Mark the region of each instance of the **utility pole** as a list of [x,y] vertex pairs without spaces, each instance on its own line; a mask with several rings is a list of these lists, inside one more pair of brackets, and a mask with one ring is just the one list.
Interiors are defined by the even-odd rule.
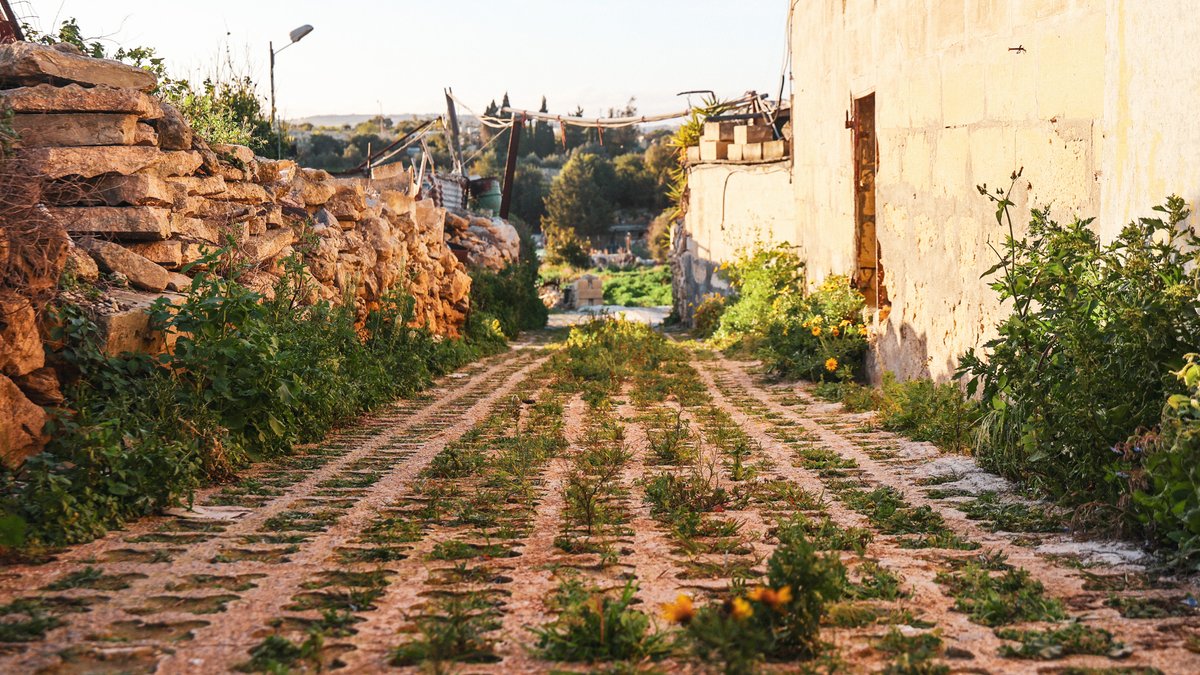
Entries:
[[273,47],[273,42],[269,42],[270,58],[270,85],[271,107],[271,128],[276,131],[277,139],[277,154],[276,159],[280,159],[281,151],[281,134],[278,127],[276,116],[275,81],[275,61],[276,53]]
[[463,164],[462,155],[460,144],[460,131],[456,111],[456,107],[449,88],[444,91],[446,99],[450,136],[451,148],[456,166],[459,174],[465,176],[466,168]]
[[524,116],[518,113],[512,117],[512,126],[510,130],[510,140],[504,180],[500,213],[501,218],[507,220],[511,204],[516,166],[519,152],[521,136],[524,124]]

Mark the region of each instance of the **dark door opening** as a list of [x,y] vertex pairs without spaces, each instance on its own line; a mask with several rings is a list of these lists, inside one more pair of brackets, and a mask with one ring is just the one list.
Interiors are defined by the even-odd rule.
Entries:
[[[854,100],[853,126],[855,194],[856,250],[856,267],[851,284],[865,296],[868,307],[885,311],[891,308],[885,284],[881,250],[876,234],[876,199],[875,182],[878,165],[878,151],[875,120],[875,96],[873,93]],[[885,313],[880,318],[887,318]]]

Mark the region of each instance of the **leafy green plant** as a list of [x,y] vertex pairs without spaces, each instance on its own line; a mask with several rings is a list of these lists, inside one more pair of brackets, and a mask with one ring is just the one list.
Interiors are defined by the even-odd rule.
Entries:
[[1019,646],[1015,647],[1006,644],[1001,646],[1000,653],[1004,657],[1046,660],[1052,660],[1077,655],[1104,655],[1117,657],[1127,654],[1123,644],[1114,640],[1113,635],[1107,630],[1091,627],[1079,622],[1073,621],[1062,627],[1040,630],[1001,629],[996,631],[997,638],[1019,642]]
[[649,307],[672,305],[671,269],[664,265],[654,266],[625,271],[610,272],[605,275],[603,290],[605,304],[624,306]]
[[1026,569],[1009,569],[996,577],[985,566],[972,561],[956,572],[939,572],[936,580],[946,586],[955,599],[955,609],[967,614],[973,622],[992,627],[1023,621],[1051,621],[1065,618],[1064,608],[1058,600],[1046,597],[1041,583],[1031,578]]
[[781,525],[777,533],[780,542],[768,561],[766,583],[737,593],[731,598],[696,610],[687,596],[682,596],[664,610],[666,618],[685,627],[686,637],[700,658],[720,662],[727,673],[755,673],[756,664],[764,660],[813,659],[820,651],[820,623],[828,605],[840,599],[845,583],[845,569],[835,553],[819,555],[806,538],[803,523],[788,522]]
[[[1060,224],[1044,209],[1033,210],[1027,234],[1019,236],[1012,220],[1011,188],[991,190],[980,185],[979,192],[996,204],[996,220],[1009,231],[988,274],[999,299],[1013,310],[997,327],[998,335],[979,352],[971,350],[961,359],[959,374],[969,377],[968,393],[979,394],[986,414],[981,425],[979,457],[983,465],[1073,503],[1097,502],[1115,505],[1126,488],[1114,465],[1112,448],[1137,430],[1156,424],[1164,400],[1179,387],[1171,376],[1180,356],[1200,347],[1200,317],[1192,310],[1198,301],[1200,241],[1184,223],[1189,214],[1183,200],[1173,196],[1156,209],[1162,217],[1141,218],[1126,226],[1112,242],[1102,245],[1089,219]],[[1014,185],[1021,172],[1012,175]]]
[[651,632],[649,616],[632,607],[638,587],[632,582],[627,583],[618,596],[587,588],[575,578],[560,585],[556,602],[561,609],[557,618],[549,624],[532,630],[538,640],[536,648],[542,657],[550,660],[572,662],[635,661],[663,658],[671,648],[664,634]]

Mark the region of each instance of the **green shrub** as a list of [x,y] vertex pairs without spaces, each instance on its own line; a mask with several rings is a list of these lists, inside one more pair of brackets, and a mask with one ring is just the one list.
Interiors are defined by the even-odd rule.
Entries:
[[991,193],[983,186],[980,191],[997,203],[997,222],[1008,223],[1009,233],[989,274],[996,275],[992,287],[1012,313],[997,326],[998,335],[979,354],[972,350],[961,360],[960,373],[970,376],[969,393],[979,393],[985,411],[979,456],[985,466],[1072,502],[1116,503],[1125,486],[1115,478],[1113,447],[1136,430],[1156,424],[1167,395],[1179,389],[1170,371],[1179,367],[1179,356],[1200,348],[1200,315],[1196,314],[1200,241],[1183,223],[1189,214],[1182,199],[1170,196],[1165,205],[1156,208],[1164,217],[1142,218],[1126,226],[1111,244],[1101,244],[1088,219],[1059,224],[1044,210],[1034,210],[1027,235],[1017,238],[1009,210],[1012,205],[1004,189]]
[[827,606],[840,598],[846,581],[845,570],[836,553],[819,555],[805,537],[805,524],[799,520],[781,524],[777,534],[780,542],[768,562],[766,583],[738,594],[723,602],[711,604],[696,611],[687,595],[665,608],[664,616],[670,621],[683,624],[689,641],[700,658],[720,662],[727,673],[756,673],[756,665],[763,660],[783,661],[814,658],[820,651],[820,622]]
[[842,392],[844,402],[852,409],[878,408],[883,429],[903,433],[914,440],[931,442],[944,450],[955,452],[967,452],[973,448],[979,421],[982,415],[978,402],[967,397],[956,382],[938,383],[925,379],[898,382],[893,373],[885,373],[881,388],[870,395],[864,395],[859,388],[849,387]]
[[[829,377],[850,381],[860,371],[867,348],[867,330],[862,318],[865,301],[844,276],[830,276],[812,293],[806,291],[804,264],[790,246],[783,245],[767,248],[758,245],[743,253],[737,260],[721,267],[736,292],[734,300],[726,305],[712,338],[720,347],[751,349],[775,375],[821,380]],[[715,306],[705,312],[717,313]]]
[[703,297],[699,305],[694,309],[692,322],[693,326],[692,333],[699,338],[707,338],[712,336],[718,329],[726,307],[727,300],[725,296],[717,293],[711,293]]
[[803,298],[805,282],[804,263],[790,247],[782,244],[769,248],[758,245],[742,253],[734,262],[722,265],[721,272],[729,281],[737,293],[736,300],[727,306],[721,317],[720,325],[715,335],[719,342],[729,344],[763,335],[769,323],[781,308],[788,307],[796,300]]
[[1169,398],[1162,415],[1161,432],[1134,438],[1123,446],[1124,453],[1134,460],[1143,455],[1144,474],[1135,473],[1134,488],[1141,488],[1134,495],[1138,516],[1147,526],[1151,535],[1172,549],[1171,556],[1176,564],[1195,570],[1200,569],[1200,455],[1200,363],[1196,354],[1188,354],[1186,365],[1176,373],[1188,393],[1174,395]]
[[[543,329],[547,323],[548,311],[538,295],[539,265],[534,244],[525,226],[516,225],[520,239],[519,260],[499,272],[480,270],[473,271],[471,291],[472,325],[478,332],[478,326],[489,325],[492,319],[498,321],[503,335],[509,339],[515,339],[520,331]],[[481,340],[485,335],[476,332],[474,337]]]
[[850,287],[848,278],[836,275],[827,278],[815,291],[805,297],[789,295],[779,301],[770,317],[757,354],[771,371],[779,375],[820,381],[829,376],[848,381],[861,372],[867,348],[867,329],[861,318],[864,301],[862,295]]
[[24,531],[30,544],[59,544],[86,541],[123,522],[184,501],[204,482],[228,478],[247,461],[287,453],[297,443],[313,441],[364,411],[428,385],[433,377],[504,346],[499,330],[474,330],[488,339],[440,340],[427,330],[411,327],[414,301],[399,294],[386,297],[365,320],[366,338],[359,337],[352,306],[295,306],[287,286],[298,282],[298,265],[277,287],[276,299],[266,302],[235,282],[212,274],[198,275],[187,298],[178,307],[160,303],[151,313],[160,327],[180,333],[173,352],[155,357],[134,353],[109,358],[99,351],[96,326],[81,309],[68,305],[58,308],[56,337],[64,346],[60,357],[78,372],[64,410],[53,422],[52,441],[45,452],[30,458],[19,470],[0,472],[0,522],[6,531]]
[[635,661],[661,658],[669,652],[669,645],[664,635],[650,632],[650,619],[645,613],[633,608],[637,587],[633,582],[628,582],[618,597],[593,589],[587,589],[579,581],[566,581],[560,586],[557,601],[562,610],[556,619],[543,627],[532,629],[538,639],[537,649],[542,657],[549,660],[572,662]]

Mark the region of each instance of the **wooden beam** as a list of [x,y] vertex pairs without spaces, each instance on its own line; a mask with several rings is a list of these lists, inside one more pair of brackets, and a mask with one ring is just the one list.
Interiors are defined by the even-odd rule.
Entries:
[[500,217],[507,221],[512,199],[513,186],[522,133],[524,126],[524,116],[518,113],[514,115],[510,135],[507,161],[505,173],[500,211]]

